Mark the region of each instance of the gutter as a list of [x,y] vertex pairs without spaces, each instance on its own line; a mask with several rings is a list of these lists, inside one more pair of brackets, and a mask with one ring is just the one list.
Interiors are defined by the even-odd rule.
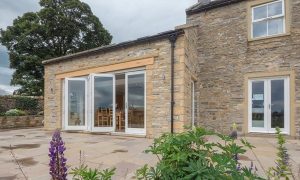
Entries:
[[171,107],[171,132],[173,135],[174,131],[174,107],[175,103],[174,98],[174,70],[175,54],[175,44],[179,34],[181,33],[176,32],[173,34],[169,35],[168,39],[169,39],[171,46],[171,103],[170,101]]
[[207,3],[200,3],[197,5],[191,7],[186,10],[186,15],[191,15],[196,14],[201,12],[206,11],[217,8],[240,2],[244,1],[246,0],[214,0],[216,1],[211,1]]
[[173,30],[160,33],[155,35],[139,38],[135,40],[123,42],[117,44],[113,44],[96,48],[68,55],[51,59],[46,60],[42,61],[43,66],[44,65],[51,64],[59,62],[66,61],[77,58],[91,55],[100,53],[104,53],[120,49],[125,48],[139,44],[144,43],[149,43],[154,41],[163,39],[168,38],[168,37],[173,35],[174,34],[182,34],[185,32],[181,29],[175,29],[177,30]]

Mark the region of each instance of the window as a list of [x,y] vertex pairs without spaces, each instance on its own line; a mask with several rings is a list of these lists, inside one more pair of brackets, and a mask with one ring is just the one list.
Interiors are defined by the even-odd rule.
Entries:
[[273,2],[257,6],[252,7],[252,38],[256,38],[265,37],[281,34],[285,33],[285,17],[284,4],[284,0],[279,0]]

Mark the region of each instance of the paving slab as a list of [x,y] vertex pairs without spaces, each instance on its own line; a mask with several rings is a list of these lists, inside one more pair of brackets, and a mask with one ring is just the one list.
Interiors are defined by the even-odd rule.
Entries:
[[[69,170],[80,165],[80,151],[82,154],[82,159],[90,168],[103,168],[101,169],[116,167],[117,169],[116,174],[113,179],[132,179],[135,173],[136,169],[141,167],[145,164],[152,166],[157,163],[157,157],[153,155],[144,153],[144,150],[148,148],[152,143],[154,139],[102,135],[62,132],[62,136],[67,149],[65,154]],[[11,154],[10,145],[14,154],[26,176],[32,180],[46,180],[50,179],[48,163],[49,163],[48,150],[51,137],[53,132],[47,131],[39,128],[33,129],[5,130],[0,130],[0,180],[25,179],[14,159]],[[244,137],[252,144],[257,147],[243,155],[239,157],[243,165],[249,167],[252,162],[257,167],[259,175],[265,176],[265,173],[270,167],[275,165],[276,151],[276,138],[254,137]],[[288,139],[286,146],[290,155],[290,159],[294,174],[296,178],[300,179],[300,140]],[[221,141],[214,137],[208,137],[209,141]]]

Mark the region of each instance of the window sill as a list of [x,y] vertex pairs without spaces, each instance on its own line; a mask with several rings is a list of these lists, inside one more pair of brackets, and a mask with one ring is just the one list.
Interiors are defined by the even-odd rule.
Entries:
[[248,42],[258,41],[263,40],[269,39],[283,37],[292,35],[289,33],[283,33],[285,34],[281,34],[269,36],[256,38],[248,38]]

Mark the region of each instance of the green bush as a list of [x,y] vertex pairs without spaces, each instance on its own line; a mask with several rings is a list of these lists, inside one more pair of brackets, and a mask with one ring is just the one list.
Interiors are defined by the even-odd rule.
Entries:
[[7,111],[7,113],[6,111],[4,115],[7,116],[23,116],[27,114],[24,112],[24,111],[16,109],[11,109]]
[[268,171],[268,175],[270,179],[276,179],[274,180],[285,179],[294,179],[293,176],[290,166],[289,159],[290,161],[289,155],[285,146],[286,141],[282,133],[281,132],[280,128],[276,127],[277,148],[277,158],[275,162],[276,166],[275,167],[271,167]]
[[18,109],[30,112],[32,114],[36,114],[38,109],[38,105],[39,105],[38,99],[33,98],[29,97],[16,97],[16,101],[15,108]]
[[0,116],[4,116],[4,115],[6,111],[6,110],[1,104],[0,107]]
[[[238,155],[246,153],[246,149],[250,149],[254,147],[245,140],[241,139],[242,146],[239,145],[230,137],[200,128],[198,128],[178,134],[165,134],[154,140],[154,143],[144,152],[156,155],[159,161],[155,167],[149,167],[147,165],[136,171],[136,178],[142,180],[157,180],[162,179],[167,180],[180,179],[184,179],[188,180],[193,179],[210,179],[212,180],[217,179],[228,180],[235,179],[239,180],[248,179],[263,179],[256,174],[256,167],[254,167],[252,162],[250,167],[242,167],[238,160]],[[210,136],[218,136],[224,143],[209,142],[206,138]]]
[[73,179],[78,180],[111,180],[113,175],[115,174],[115,168],[111,169],[107,169],[103,170],[95,169],[88,168],[88,166],[82,164],[77,168],[75,168],[69,173],[73,175]]

